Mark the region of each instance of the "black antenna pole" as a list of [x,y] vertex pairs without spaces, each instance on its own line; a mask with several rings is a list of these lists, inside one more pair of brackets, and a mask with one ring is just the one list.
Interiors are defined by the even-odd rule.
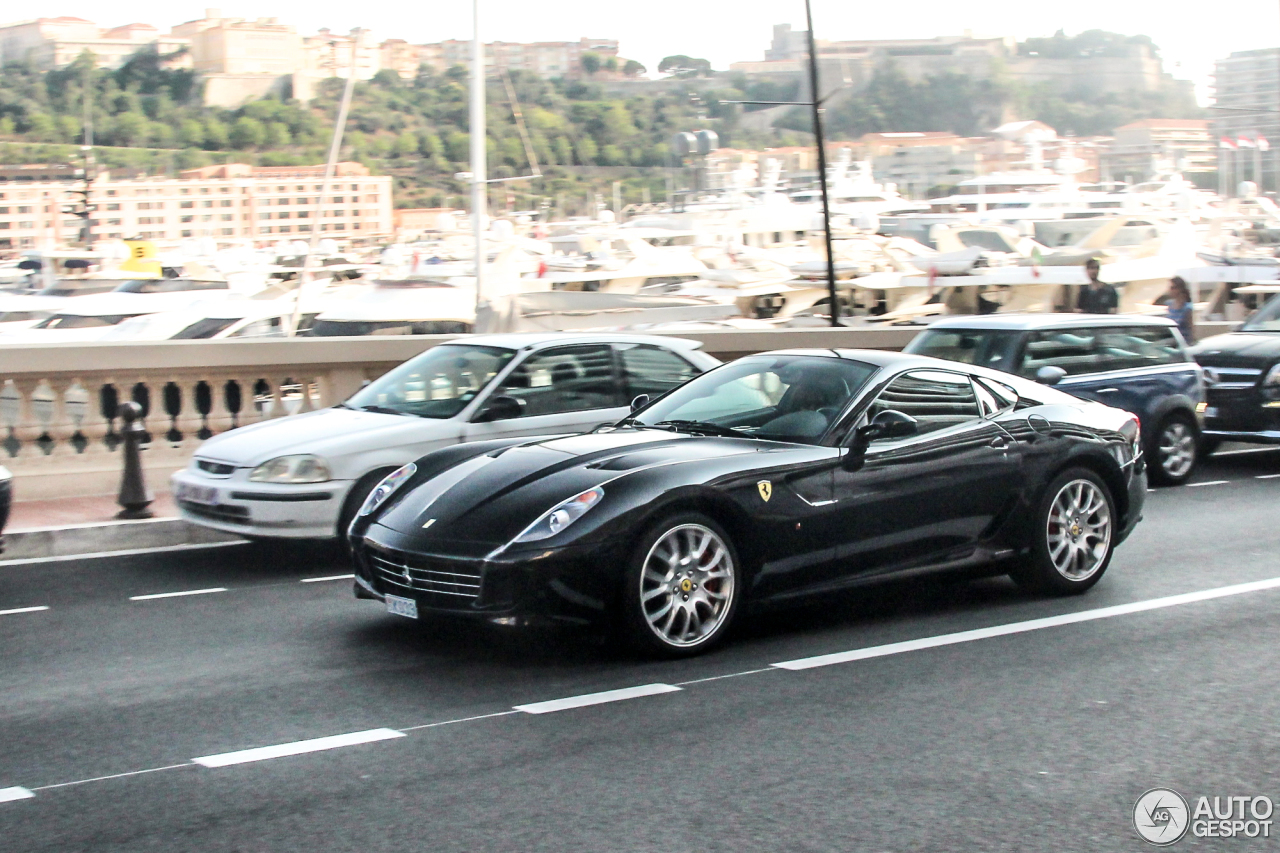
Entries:
[[821,116],[822,112],[819,79],[818,58],[811,14],[810,0],[805,1],[809,58],[810,98],[817,154],[817,161],[822,203],[823,227],[827,261],[827,281],[830,303],[830,321],[832,326],[840,326],[839,310],[830,222],[830,211],[827,180],[827,164]]

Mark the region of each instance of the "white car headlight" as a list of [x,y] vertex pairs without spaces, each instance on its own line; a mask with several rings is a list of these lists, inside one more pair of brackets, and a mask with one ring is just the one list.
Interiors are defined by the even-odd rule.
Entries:
[[1280,386],[1280,363],[1270,369],[1263,382],[1263,387],[1273,387]]
[[292,455],[274,458],[256,467],[249,475],[249,480],[256,482],[295,484],[324,482],[331,479],[331,472],[324,459],[312,455]]
[[399,487],[416,473],[417,467],[415,463],[408,463],[387,476],[372,490],[359,510],[359,516],[366,516],[373,512],[389,498]]
[[604,490],[600,487],[593,487],[561,503],[547,512],[515,538],[514,542],[528,542],[546,539],[559,533],[583,515],[604,496]]

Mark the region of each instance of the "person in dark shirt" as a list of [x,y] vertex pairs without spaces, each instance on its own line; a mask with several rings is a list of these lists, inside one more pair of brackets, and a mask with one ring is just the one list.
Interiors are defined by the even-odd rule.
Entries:
[[1090,281],[1086,288],[1080,292],[1077,304],[1077,312],[1089,314],[1112,314],[1117,313],[1119,299],[1117,290],[1111,285],[1103,282],[1099,279],[1100,263],[1096,258],[1092,258],[1087,261],[1085,269]]

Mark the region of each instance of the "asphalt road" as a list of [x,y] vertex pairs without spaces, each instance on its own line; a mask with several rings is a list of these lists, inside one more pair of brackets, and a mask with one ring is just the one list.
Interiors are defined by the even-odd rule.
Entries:
[[[1280,450],[1220,457],[1200,470],[1195,486],[1150,493],[1146,518],[1094,591],[1069,601],[1029,597],[1006,581],[914,582],[751,622],[721,651],[687,662],[648,662],[620,654],[594,634],[408,622],[351,596],[344,569],[315,550],[262,559],[243,547],[0,567],[0,845],[4,851],[791,851],[1144,850],[1131,824],[1134,800],[1152,786],[1170,786],[1188,796],[1280,795],[1280,731],[1276,719],[1280,658],[1280,584],[1223,589],[1280,577]],[[648,685],[651,694],[560,710],[554,700]],[[1279,841],[1186,838],[1178,847],[1233,850],[1277,849]],[[857,659],[808,668],[814,656],[887,646]],[[1064,614],[1082,614],[1078,621],[1030,622]]]

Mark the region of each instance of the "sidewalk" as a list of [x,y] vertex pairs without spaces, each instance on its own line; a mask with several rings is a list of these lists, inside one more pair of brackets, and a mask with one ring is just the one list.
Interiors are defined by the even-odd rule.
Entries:
[[45,561],[74,556],[238,541],[238,537],[189,524],[179,518],[171,495],[168,491],[156,493],[150,508],[154,515],[151,519],[127,521],[117,519],[116,515],[121,509],[113,495],[108,495],[14,502],[4,533],[4,550],[0,557],[0,565]]

